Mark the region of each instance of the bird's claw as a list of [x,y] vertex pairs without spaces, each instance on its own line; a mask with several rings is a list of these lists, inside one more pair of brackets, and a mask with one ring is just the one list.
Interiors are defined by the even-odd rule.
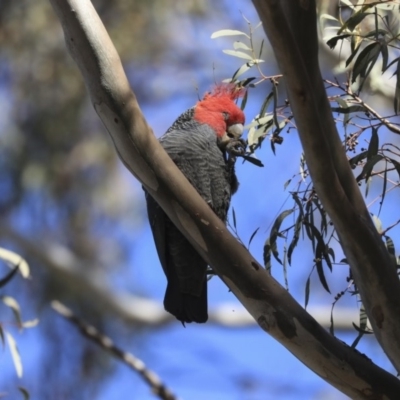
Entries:
[[226,146],[226,151],[229,155],[230,157],[235,156],[239,156],[244,154],[246,150],[247,145],[245,140],[243,139],[234,139],[229,142]]

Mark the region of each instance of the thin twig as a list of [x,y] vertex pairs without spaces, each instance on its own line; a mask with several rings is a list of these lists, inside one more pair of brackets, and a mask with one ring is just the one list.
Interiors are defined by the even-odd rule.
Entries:
[[397,126],[392,123],[387,119],[381,116],[380,114],[367,104],[358,96],[354,93],[349,90],[347,90],[339,84],[333,82],[329,80],[325,79],[324,81],[328,84],[341,90],[353,98],[357,103],[358,104],[364,107],[366,111],[367,111],[377,119],[391,131],[396,134],[400,134],[400,127]]
[[134,356],[130,353],[124,351],[117,347],[110,338],[101,333],[94,327],[88,324],[73,314],[73,312],[57,300],[51,302],[51,305],[54,310],[63,317],[79,328],[82,334],[97,344],[102,348],[112,354],[131,368],[140,374],[153,391],[160,399],[167,400],[177,400],[177,397],[166,387],[155,373],[146,368],[144,362]]

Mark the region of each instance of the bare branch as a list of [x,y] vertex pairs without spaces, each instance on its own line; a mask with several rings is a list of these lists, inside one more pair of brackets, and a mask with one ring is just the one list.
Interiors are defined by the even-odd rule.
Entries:
[[175,400],[177,399],[167,387],[165,386],[157,375],[146,367],[143,361],[137,358],[130,353],[124,351],[117,347],[110,338],[101,333],[94,327],[86,323],[75,315],[74,315],[72,311],[58,301],[52,301],[51,305],[54,310],[63,317],[78,327],[83,334],[85,336],[110,353],[134,370],[140,374],[143,379],[150,387],[153,393],[157,395],[160,399],[167,400]]
[[366,103],[358,96],[353,92],[347,89],[340,85],[329,80],[325,79],[324,82],[328,83],[330,86],[335,87],[341,90],[348,95],[352,97],[355,101],[355,103],[364,107],[366,111],[367,111],[378,120],[391,131],[396,134],[400,134],[400,127],[392,123],[386,118],[381,116],[379,113]]
[[239,244],[174,164],[154,137],[141,112],[135,97],[129,86],[117,53],[104,27],[90,2],[86,0],[50,0],[63,26],[67,45],[81,71],[95,108],[110,134],[120,157],[129,170],[138,178],[175,224],[229,287],[263,329],[275,338],[297,357],[320,376],[352,398],[366,398],[371,395],[395,398],[400,391],[400,384],[396,378],[376,366],[365,357],[329,334],[291,297],[289,293],[270,276],[243,246]]
[[316,26],[316,11],[315,0],[287,0],[277,1],[253,0],[275,53],[278,63],[285,78],[289,98],[310,173],[316,192],[334,224],[347,259],[351,267],[354,278],[375,334],[379,342],[396,369],[400,372],[400,285],[396,272],[396,267],[372,221],[348,162],[337,131],[324,87],[318,63],[318,46]]

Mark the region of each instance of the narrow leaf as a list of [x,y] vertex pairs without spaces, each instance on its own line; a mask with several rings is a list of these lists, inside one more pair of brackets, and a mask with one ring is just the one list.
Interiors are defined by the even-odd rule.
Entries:
[[4,278],[0,279],[0,288],[6,285],[14,276],[18,270],[19,268],[18,264],[14,269],[9,272]]
[[288,215],[292,214],[294,210],[290,209],[291,210],[286,210],[281,213],[277,218],[274,223],[271,229],[269,240],[269,246],[275,259],[282,265],[282,261],[280,260],[279,255],[276,244],[276,241],[279,234],[279,230],[281,225],[283,221]]
[[2,296],[1,299],[5,305],[9,307],[12,311],[14,315],[16,320],[19,327],[22,327],[22,323],[21,312],[20,307],[17,301],[13,298],[9,296]]
[[253,61],[252,61],[245,63],[245,64],[238,68],[232,77],[232,81],[233,81],[246,72],[250,69],[255,65]]
[[374,127],[372,127],[372,132],[370,141],[367,153],[367,160],[369,160],[378,153],[379,145],[379,141],[378,132],[376,128]]
[[388,61],[388,52],[387,43],[385,42],[381,44],[382,63],[382,73],[387,69]]
[[346,61],[345,66],[346,64],[346,67],[350,64],[358,52],[358,51],[361,47],[362,42],[360,42],[356,48],[355,46],[355,48],[351,54]]
[[398,114],[400,105],[400,59],[397,64],[396,77],[396,83],[394,101],[394,111],[396,115]]
[[259,115],[261,117],[263,117],[273,96],[273,92],[271,91],[265,99],[263,103],[262,104]]
[[259,229],[259,226],[252,234],[249,240],[248,244],[248,248],[249,248],[251,243],[253,239],[257,233]]
[[367,151],[363,151],[349,160],[350,166],[353,168],[355,168],[359,162],[360,162],[367,157],[368,152]]
[[247,89],[242,100],[241,105],[240,107],[242,111],[245,109],[247,102],[248,98],[248,94],[249,92]]
[[233,48],[236,50],[240,49],[248,51],[250,51],[252,50],[249,46],[244,43],[239,41],[235,41],[233,44]]
[[24,400],[28,400],[30,399],[30,395],[28,391],[26,391],[28,390],[22,387],[18,387],[18,390],[22,393],[23,397]]
[[378,214],[379,216],[382,208],[386,193],[387,183],[387,162],[385,159],[385,166],[383,180],[383,184],[381,198]]
[[331,292],[329,289],[328,283],[326,280],[324,272],[324,268],[322,266],[322,259],[318,256],[322,256],[322,253],[316,253],[317,256],[315,264],[317,268],[318,277],[320,282],[321,282],[322,287],[329,293]]
[[353,31],[357,25],[359,25],[365,17],[373,14],[369,13],[358,12],[354,14],[353,15],[353,16],[348,19],[338,32],[338,34],[339,34],[345,30],[346,28],[350,30],[351,31]]
[[400,179],[400,163],[395,160],[391,159],[390,160],[397,172],[399,176],[399,181]]
[[306,282],[305,289],[305,310],[307,307],[309,302],[310,290],[310,276],[309,276]]
[[326,43],[331,49],[334,49],[336,46],[338,41],[349,37],[352,34],[345,34],[341,35],[335,36],[328,40]]
[[378,154],[374,155],[366,162],[360,175],[356,178],[358,182],[359,181],[365,178],[365,182],[366,180],[367,182],[371,175],[373,168],[377,163],[383,159],[383,156],[382,156]]
[[228,36],[243,35],[247,37],[249,36],[245,33],[237,30],[232,30],[226,29],[224,30],[220,30],[215,32],[211,35],[211,39],[214,39],[219,37]]
[[23,374],[23,370],[21,358],[19,352],[16,341],[10,333],[6,331],[5,333],[9,348],[16,372],[18,377],[21,378]]
[[239,58],[248,60],[252,61],[253,59],[253,57],[248,54],[241,51],[239,51],[227,49],[228,50],[223,50],[223,53]]
[[333,107],[331,108],[332,112],[335,112],[343,114],[347,114],[355,112],[364,112],[366,111],[364,107],[361,105],[354,105],[352,106],[348,106],[347,108],[337,107]]
[[352,82],[353,84],[355,82],[358,76],[365,78],[375,63],[380,51],[380,47],[379,43],[374,42],[364,48],[358,57],[356,61],[353,69]]
[[28,278],[30,274],[29,267],[27,263],[21,256],[16,253],[6,249],[2,248],[0,248],[0,259],[3,259],[9,266],[14,267],[18,265],[22,276],[25,278]]

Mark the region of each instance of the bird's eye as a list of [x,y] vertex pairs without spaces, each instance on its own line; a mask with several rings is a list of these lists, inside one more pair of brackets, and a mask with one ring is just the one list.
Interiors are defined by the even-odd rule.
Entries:
[[228,120],[230,116],[228,112],[222,112],[222,114],[224,118],[225,122],[226,121]]

